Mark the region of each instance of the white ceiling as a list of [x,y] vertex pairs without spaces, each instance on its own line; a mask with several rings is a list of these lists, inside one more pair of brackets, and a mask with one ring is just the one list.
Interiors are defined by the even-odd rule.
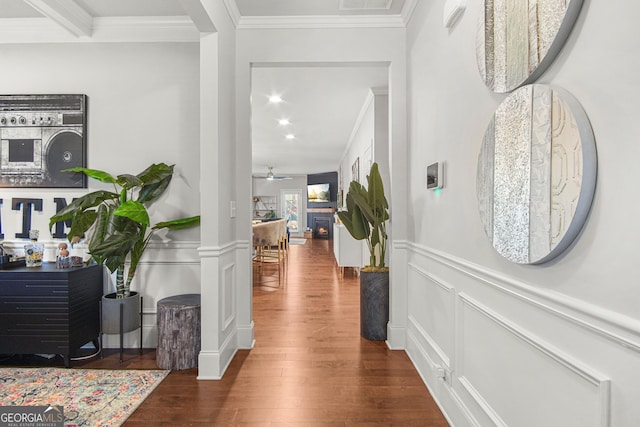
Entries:
[[[337,170],[343,153],[370,88],[382,88],[387,86],[387,68],[374,66],[254,68],[252,76],[252,136],[254,157],[252,167],[254,174],[266,175],[268,166],[273,166],[276,175],[317,173]],[[168,39],[178,41],[197,41],[197,30],[208,31],[208,17],[198,0],[0,0],[0,43],[13,43],[65,41],[65,37],[76,37],[78,41],[119,41],[126,37],[135,40],[149,37],[154,41],[163,41],[162,35],[148,31],[150,18],[163,23],[169,18],[175,21],[174,34]],[[330,25],[333,18],[339,26],[349,25],[349,19],[360,18],[353,24],[362,27],[369,15],[376,26],[385,25],[398,26],[407,20],[417,0],[222,0],[239,28],[268,24],[272,26],[284,22],[287,26],[296,25],[296,17],[300,17],[299,26],[308,26],[311,18],[318,18],[323,26]],[[147,34],[130,27],[126,35],[122,26],[114,27],[105,24],[124,19],[131,27],[140,22]],[[281,95],[284,101],[278,105],[269,105],[266,96],[275,93]],[[288,118],[292,123],[285,127],[278,124],[279,118]],[[295,139],[287,141],[284,137],[288,131],[296,135]],[[120,33],[109,32],[115,27]]]
[[[252,73],[252,90],[251,94],[252,116],[251,121],[253,152],[253,171],[265,176],[269,166],[273,166],[275,174],[304,174],[337,171],[346,146],[371,88],[387,88],[388,67],[364,66],[360,67],[348,66],[341,67],[316,66],[312,67],[253,68]],[[269,103],[268,97],[273,94],[280,95],[284,101],[278,104]],[[278,119],[288,119],[291,124],[283,126],[278,123]],[[289,133],[295,135],[294,139],[289,140],[284,137]]]

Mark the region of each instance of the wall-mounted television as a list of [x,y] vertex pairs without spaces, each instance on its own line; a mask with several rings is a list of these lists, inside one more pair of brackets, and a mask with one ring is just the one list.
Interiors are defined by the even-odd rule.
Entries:
[[308,184],[308,202],[313,203],[326,202],[330,202],[330,183],[323,183],[321,184]]

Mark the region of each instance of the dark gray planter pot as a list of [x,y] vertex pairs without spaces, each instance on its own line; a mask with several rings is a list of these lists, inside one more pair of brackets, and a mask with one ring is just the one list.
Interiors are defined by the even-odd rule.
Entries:
[[107,334],[120,334],[120,305],[123,305],[123,332],[129,332],[140,328],[140,295],[136,292],[131,292],[130,296],[126,298],[117,299],[115,293],[107,294],[102,297],[102,333]]
[[361,337],[371,340],[386,340],[387,336],[387,324],[389,320],[389,272],[373,272],[361,271],[360,276],[360,313]]

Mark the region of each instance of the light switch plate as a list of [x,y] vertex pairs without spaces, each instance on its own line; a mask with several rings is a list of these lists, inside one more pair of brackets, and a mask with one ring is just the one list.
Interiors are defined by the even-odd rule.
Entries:
[[230,216],[231,218],[235,218],[236,216],[236,201],[230,201]]

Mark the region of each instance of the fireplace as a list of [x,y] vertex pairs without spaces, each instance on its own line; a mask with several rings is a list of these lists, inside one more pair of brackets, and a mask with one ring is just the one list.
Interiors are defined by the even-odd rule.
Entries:
[[330,235],[331,219],[329,218],[315,217],[313,225],[313,234],[314,238],[323,239],[329,239]]
[[332,240],[333,238],[333,226],[335,210],[334,208],[307,208],[307,224],[312,230],[314,238]]

